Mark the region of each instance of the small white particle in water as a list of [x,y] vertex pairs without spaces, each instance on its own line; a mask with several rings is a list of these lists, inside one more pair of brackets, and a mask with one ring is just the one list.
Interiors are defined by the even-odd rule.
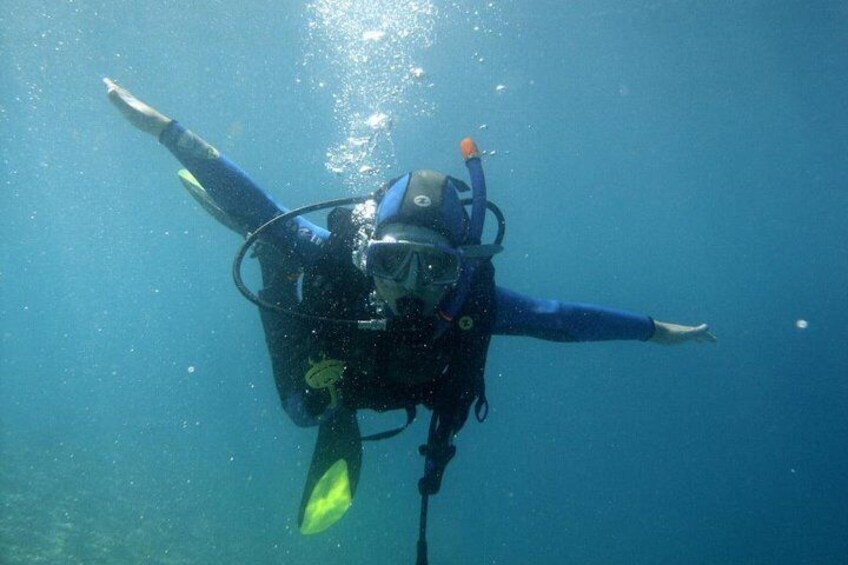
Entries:
[[379,112],[370,116],[365,120],[365,124],[370,128],[374,130],[383,130],[388,129],[391,125],[391,120],[389,116],[384,113]]
[[363,136],[359,137],[355,137],[351,136],[347,140],[348,145],[353,148],[358,148],[362,147],[367,146],[371,139],[371,137],[365,137]]
[[807,320],[803,319],[797,319],[795,323],[796,328],[800,330],[804,330],[808,328],[808,324]]
[[425,72],[423,68],[419,67],[415,67],[410,70],[411,77],[417,80],[420,80],[424,78],[426,73]]
[[193,373],[195,372],[195,368],[194,366],[190,366],[187,368],[187,372],[189,373]]
[[498,92],[502,92],[507,89],[506,85],[500,84],[495,87],[495,91]]
[[362,37],[362,41],[380,41],[385,37],[386,33],[385,31],[377,30],[367,31],[363,32]]

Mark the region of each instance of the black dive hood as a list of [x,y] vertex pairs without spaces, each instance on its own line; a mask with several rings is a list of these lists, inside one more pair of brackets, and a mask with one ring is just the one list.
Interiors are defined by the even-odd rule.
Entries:
[[[460,200],[463,206],[471,205],[470,223],[467,245],[460,246],[468,251],[464,253],[462,273],[454,291],[440,310],[440,322],[446,326],[462,306],[469,290],[475,262],[490,258],[501,251],[505,230],[505,219],[499,208],[487,200],[486,189],[479,152],[470,136],[461,142],[461,150],[471,178],[472,197]],[[335,199],[304,206],[278,215],[269,220],[250,234],[238,249],[233,261],[232,274],[236,287],[245,298],[259,307],[295,317],[319,322],[351,326],[367,330],[386,330],[387,319],[380,318],[359,320],[325,317],[305,314],[264,300],[246,286],[241,274],[243,260],[254,243],[273,225],[279,222],[286,222],[297,217],[325,209],[357,205],[379,198],[380,191],[366,195]],[[480,244],[487,208],[496,216],[499,231],[491,244]]]

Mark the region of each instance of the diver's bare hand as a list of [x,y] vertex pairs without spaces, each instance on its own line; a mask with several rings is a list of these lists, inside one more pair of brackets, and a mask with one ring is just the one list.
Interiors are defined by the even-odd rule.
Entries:
[[655,331],[653,336],[649,341],[665,345],[674,345],[689,342],[716,342],[717,338],[710,332],[707,324],[703,324],[696,326],[688,326],[658,321],[654,321]]
[[172,120],[136,97],[126,89],[118,85],[109,78],[102,78],[107,88],[107,95],[112,104],[117,107],[128,121],[139,130],[152,135],[158,138],[165,128]]

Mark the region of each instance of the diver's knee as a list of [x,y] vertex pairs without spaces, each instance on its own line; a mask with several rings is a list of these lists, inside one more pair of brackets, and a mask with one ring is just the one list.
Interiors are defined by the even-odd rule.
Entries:
[[302,392],[297,391],[293,393],[282,401],[284,409],[294,424],[300,427],[313,427],[319,425],[319,416],[312,413],[309,408]]

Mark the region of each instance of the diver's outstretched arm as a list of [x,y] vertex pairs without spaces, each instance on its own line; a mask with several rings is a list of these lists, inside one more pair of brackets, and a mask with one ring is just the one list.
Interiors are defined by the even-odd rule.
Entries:
[[655,329],[650,341],[664,345],[675,345],[688,342],[716,342],[717,338],[710,332],[707,324],[701,324],[697,326],[688,326],[658,321],[654,320],[654,325]]
[[658,321],[641,314],[592,304],[568,303],[556,300],[545,300],[523,294],[501,287],[496,287],[497,313],[493,333],[497,335],[518,335],[559,342],[574,342],[620,340],[652,341],[660,344],[671,345],[689,342],[713,342],[717,339],[709,332],[707,325],[687,326]]
[[137,98],[126,89],[118,85],[109,78],[102,78],[107,88],[107,95],[112,104],[117,107],[127,120],[138,129],[153,136],[158,139],[163,131],[173,121],[151,106]]

